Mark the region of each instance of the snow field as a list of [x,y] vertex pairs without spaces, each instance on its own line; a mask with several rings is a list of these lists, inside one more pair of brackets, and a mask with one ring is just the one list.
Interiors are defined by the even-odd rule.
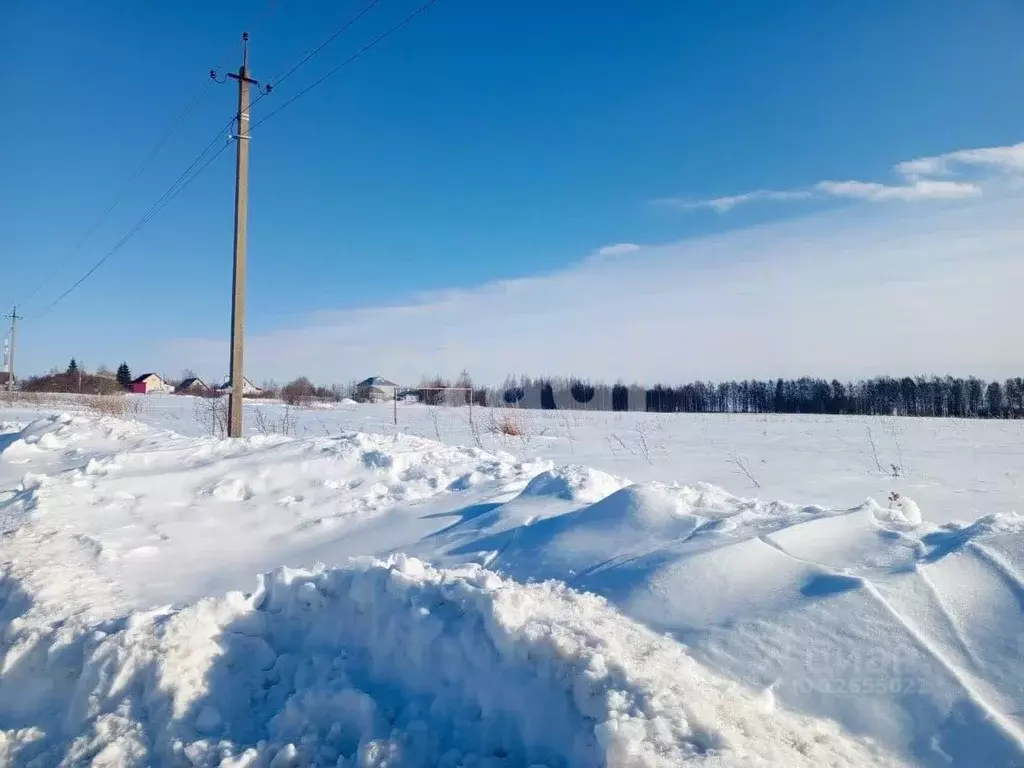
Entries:
[[[639,482],[580,464],[447,445],[418,436],[348,433],[298,439],[269,434],[235,441],[187,437],[143,423],[64,413],[0,433],[0,763],[16,765],[275,765],[478,766],[837,765],[1011,766],[1024,763],[1024,613],[1024,517],[1000,510],[969,522],[935,525],[931,507],[907,497],[846,505],[804,505],[742,497],[706,483]],[[241,594],[259,572],[268,572],[253,595]]]
[[[457,407],[431,407],[401,402],[398,407],[398,432],[456,446],[474,446],[492,454],[509,453],[523,460],[548,460],[554,465],[579,464],[638,482],[709,483],[743,495],[795,501],[827,507],[849,506],[870,497],[885,505],[891,493],[913,499],[931,522],[970,521],[987,514],[1021,512],[1020,496],[1024,480],[1019,448],[1024,440],[1024,421],[803,415],[614,413],[597,411],[530,411],[476,408]],[[394,434],[394,404],[361,405],[340,402],[329,407],[296,409],[271,400],[246,402],[247,435],[259,436],[267,427],[301,439],[349,432]],[[188,436],[209,436],[208,401],[186,396],[129,396],[131,410],[144,423]],[[24,423],[54,412],[52,406],[27,404],[19,409],[6,409],[3,417]],[[508,416],[524,429],[522,437],[492,432],[487,426]],[[67,396],[58,407],[74,410],[74,396]]]
[[[739,494],[828,506],[849,506],[870,496],[885,506],[891,492],[914,500],[933,522],[969,521],[994,512],[1023,512],[1020,502],[1024,466],[1019,457],[1024,437],[1024,421],[803,415],[618,413],[595,411],[532,411],[474,408],[472,424],[469,408],[398,404],[398,431],[458,446],[475,446],[492,453],[505,452],[527,460],[546,459],[556,465],[579,464],[638,482],[696,484],[704,481]],[[293,437],[308,437],[350,431],[393,434],[393,405],[338,405],[329,409],[288,409],[277,402],[247,402],[247,413],[265,412],[265,422],[291,422]],[[205,435],[188,396],[141,397],[144,421],[185,434]],[[510,418],[525,431],[521,438],[489,431],[489,422]],[[259,434],[254,418],[250,419],[249,434]]]

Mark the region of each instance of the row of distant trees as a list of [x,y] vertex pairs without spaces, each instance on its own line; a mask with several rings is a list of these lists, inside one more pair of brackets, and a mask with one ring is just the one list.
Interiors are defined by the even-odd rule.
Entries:
[[[573,377],[509,377],[501,387],[475,387],[467,370],[454,380],[438,377],[423,377],[418,387],[409,389],[407,394],[429,405],[469,404],[545,409],[703,413],[752,413],[836,414],[984,418],[1024,418],[1024,377],[988,382],[976,377],[926,376],[896,378],[884,376],[850,382],[812,378],[729,381],[723,382],[698,381],[678,386],[659,384],[652,387],[595,382]],[[126,390],[133,379],[128,363],[122,363],[114,375],[103,369],[88,375],[73,358],[65,371],[26,379],[20,386],[24,391],[110,393]],[[292,405],[304,405],[314,401],[336,401],[357,395],[355,381],[345,385],[320,386],[303,375],[280,387],[273,382],[265,382],[266,396],[277,397]]]
[[[698,381],[678,386],[659,384],[649,387],[619,383],[612,385],[575,378],[532,378],[523,376],[507,379],[502,387],[474,389],[472,397],[477,404],[514,406],[530,408],[699,413],[770,413],[880,415],[982,418],[1024,418],[1024,377],[1009,378],[1003,382],[950,376],[878,377],[850,382],[812,378],[731,381],[721,382]],[[455,383],[437,377],[423,380],[432,387],[473,386],[466,373]],[[433,389],[426,391],[421,400],[440,400]],[[457,398],[443,398],[449,405]]]
[[[439,376],[423,377],[417,387],[407,389],[405,395],[428,405],[454,405],[469,404],[543,409],[701,413],[898,415],[903,416],[985,418],[1024,418],[1024,377],[988,382],[976,377],[924,376],[898,378],[885,376],[848,382],[812,378],[729,381],[723,382],[698,381],[678,386],[660,384],[650,387],[617,383],[613,385],[570,377],[509,377],[501,387],[474,387],[470,374],[465,370],[454,380]],[[354,396],[354,386],[315,387],[304,377],[280,389],[282,399],[299,402],[303,399],[337,399]],[[298,382],[304,397],[297,400],[286,395]]]
[[86,372],[73,357],[64,371],[52,370],[48,374],[30,377],[19,383],[19,389],[24,392],[47,393],[68,393],[73,392],[89,394],[115,394],[125,391],[132,383],[132,375],[128,363],[122,363],[114,374],[102,366],[94,373]]

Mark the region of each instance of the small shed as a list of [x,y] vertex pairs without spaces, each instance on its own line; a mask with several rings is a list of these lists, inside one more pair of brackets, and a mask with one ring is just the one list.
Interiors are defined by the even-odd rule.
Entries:
[[140,394],[167,393],[173,391],[173,387],[164,381],[158,374],[150,372],[142,375],[133,380],[129,387],[129,392]]
[[379,376],[373,376],[356,384],[356,399],[365,402],[378,402],[394,400],[397,395],[398,385],[390,381]]

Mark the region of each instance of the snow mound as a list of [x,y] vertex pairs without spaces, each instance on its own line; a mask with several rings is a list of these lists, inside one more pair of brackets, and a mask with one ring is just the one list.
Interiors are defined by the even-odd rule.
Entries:
[[568,501],[587,502],[594,502],[604,498],[628,485],[628,481],[598,470],[577,464],[560,466],[536,475],[528,484],[521,494],[523,498],[536,497],[553,497]]
[[152,436],[169,434],[162,430],[156,430],[141,424],[113,417],[61,413],[36,419],[12,433],[7,434],[0,444],[0,454],[7,458],[23,459],[45,453],[80,450],[85,447],[82,443],[95,445],[98,441],[115,442],[147,434]]
[[59,415],[37,419],[10,435],[8,440],[3,448],[3,453],[14,453],[23,452],[30,446],[43,450],[52,449],[63,446],[65,440],[72,432],[70,427],[75,419],[69,414],[64,413]]
[[1024,515],[1016,513],[996,513],[984,516],[971,523],[950,523],[940,526],[940,530],[954,536],[959,536],[966,540],[979,537],[1007,534],[1024,534]]
[[[235,593],[173,611],[142,612],[99,626],[63,626],[31,632],[10,624],[5,669],[18,669],[21,681],[38,680],[26,695],[8,686],[0,690],[0,714],[12,727],[0,736],[0,757],[7,763],[120,765],[271,766],[327,765],[402,768],[437,766],[666,766],[849,766],[894,765],[871,745],[846,736],[833,723],[768,709],[764,698],[704,669],[678,644],[624,618],[598,597],[575,593],[556,583],[525,586],[477,567],[441,571],[399,554],[385,561],[364,561],[343,569],[277,570],[264,576],[253,596]],[[5,608],[17,605],[9,592]]]
[[[495,523],[487,536],[479,537],[453,551],[462,555],[474,550],[499,553],[488,564],[519,579],[540,578],[579,579],[582,574],[606,569],[618,562],[640,563],[639,557],[648,558],[647,566],[635,572],[638,579],[649,573],[654,561],[670,560],[682,546],[694,552],[754,537],[827,513],[819,508],[738,498],[712,485],[681,486],[653,483],[628,485],[577,509],[542,518],[536,515],[514,529],[500,524],[515,517],[498,508],[482,521]],[[537,485],[559,487],[563,480],[543,477]],[[518,499],[506,505],[515,512]],[[473,527],[479,526],[480,521],[471,521]]]
[[901,496],[889,502],[888,507],[882,507],[870,498],[867,503],[876,519],[881,522],[886,523],[898,528],[913,528],[920,525],[923,520],[920,508],[916,502],[906,496]]
[[[3,463],[17,464],[20,483],[0,498],[0,531],[17,531],[17,569],[27,591],[53,611],[86,609],[110,615],[162,603],[185,603],[250,583],[252,575],[284,563],[345,562],[350,555],[384,554],[408,541],[405,531],[431,531],[431,518],[414,508],[418,504],[459,505],[458,497],[520,489],[532,476],[551,467],[549,462],[532,462],[406,435],[375,435],[348,431],[335,436],[298,439],[281,436],[256,436],[238,441],[188,437],[118,420],[84,415],[48,417],[9,435]],[[118,607],[94,599],[101,591],[109,595],[116,584]],[[53,450],[40,450],[39,441],[47,436],[62,443]],[[66,589],[71,565],[82,570],[73,577],[76,589]],[[343,533],[357,528],[365,534],[361,540]]]

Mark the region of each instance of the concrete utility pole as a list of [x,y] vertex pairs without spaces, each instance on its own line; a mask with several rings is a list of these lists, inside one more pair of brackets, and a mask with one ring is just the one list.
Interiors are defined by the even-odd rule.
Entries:
[[228,433],[229,437],[237,438],[242,436],[243,398],[244,384],[243,351],[246,268],[246,243],[250,126],[250,85],[258,83],[248,76],[248,33],[243,33],[243,59],[238,73],[228,73],[227,76],[238,81],[238,101],[236,147],[236,174],[235,197],[233,277],[230,373],[231,390],[229,404]]
[[17,306],[15,305],[9,317],[11,321],[8,355],[8,377],[7,388],[8,392],[12,392],[14,383],[14,367],[16,336],[16,323],[18,319],[22,319],[17,315]]

